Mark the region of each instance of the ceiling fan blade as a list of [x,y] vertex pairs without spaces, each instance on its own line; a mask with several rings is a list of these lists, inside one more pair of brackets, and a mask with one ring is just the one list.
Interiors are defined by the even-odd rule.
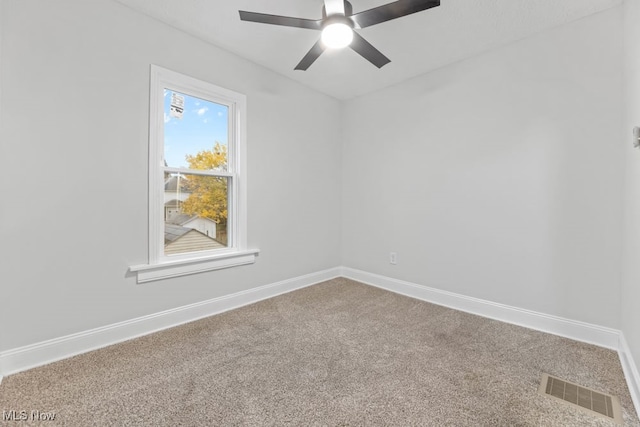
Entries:
[[240,17],[241,20],[246,21],[261,23],[308,29],[318,30],[322,30],[321,20],[312,20],[299,18],[265,14],[245,11],[239,11]]
[[326,16],[337,15],[335,14],[341,15],[345,15],[345,9],[344,0],[324,0]]
[[394,2],[351,15],[351,19],[355,22],[357,28],[365,28],[377,24],[408,15],[435,7],[440,6],[440,0],[399,0]]
[[300,62],[295,68],[295,70],[299,70],[306,71],[318,58],[323,53],[325,49],[323,43],[319,39],[310,50],[303,58]]
[[353,40],[350,47],[355,51],[374,65],[379,68],[391,62],[388,58],[368,42],[361,36],[355,32],[353,34]]

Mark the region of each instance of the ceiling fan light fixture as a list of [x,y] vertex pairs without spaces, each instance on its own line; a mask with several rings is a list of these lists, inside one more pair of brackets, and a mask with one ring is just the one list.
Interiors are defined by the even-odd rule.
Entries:
[[321,38],[324,45],[329,48],[340,49],[349,46],[353,39],[353,29],[345,23],[337,22],[325,26],[322,31]]

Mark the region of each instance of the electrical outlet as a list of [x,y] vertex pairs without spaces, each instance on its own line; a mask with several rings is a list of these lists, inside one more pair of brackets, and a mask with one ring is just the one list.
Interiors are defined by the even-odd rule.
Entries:
[[397,264],[397,254],[395,252],[391,252],[390,255],[389,260],[390,264],[395,265]]

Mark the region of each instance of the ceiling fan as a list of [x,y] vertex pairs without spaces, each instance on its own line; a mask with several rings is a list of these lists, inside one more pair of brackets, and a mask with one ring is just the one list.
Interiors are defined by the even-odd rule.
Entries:
[[435,7],[440,6],[440,0],[400,0],[368,10],[354,14],[351,3],[346,0],[324,0],[322,11],[322,19],[315,20],[243,11],[239,11],[241,21],[246,21],[323,31],[321,37],[295,68],[295,70],[307,70],[322,53],[327,48],[343,48],[348,46],[377,67],[380,68],[391,61],[362,37],[353,29],[360,29]]

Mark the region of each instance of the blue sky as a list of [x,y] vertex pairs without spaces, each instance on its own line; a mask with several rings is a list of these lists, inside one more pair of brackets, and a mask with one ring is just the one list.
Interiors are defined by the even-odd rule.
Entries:
[[182,94],[185,98],[183,115],[181,119],[170,116],[171,90],[164,90],[164,145],[165,159],[169,167],[189,167],[184,157],[188,154],[195,154],[200,151],[212,149],[217,141],[226,146],[228,143],[228,107],[198,98]]

